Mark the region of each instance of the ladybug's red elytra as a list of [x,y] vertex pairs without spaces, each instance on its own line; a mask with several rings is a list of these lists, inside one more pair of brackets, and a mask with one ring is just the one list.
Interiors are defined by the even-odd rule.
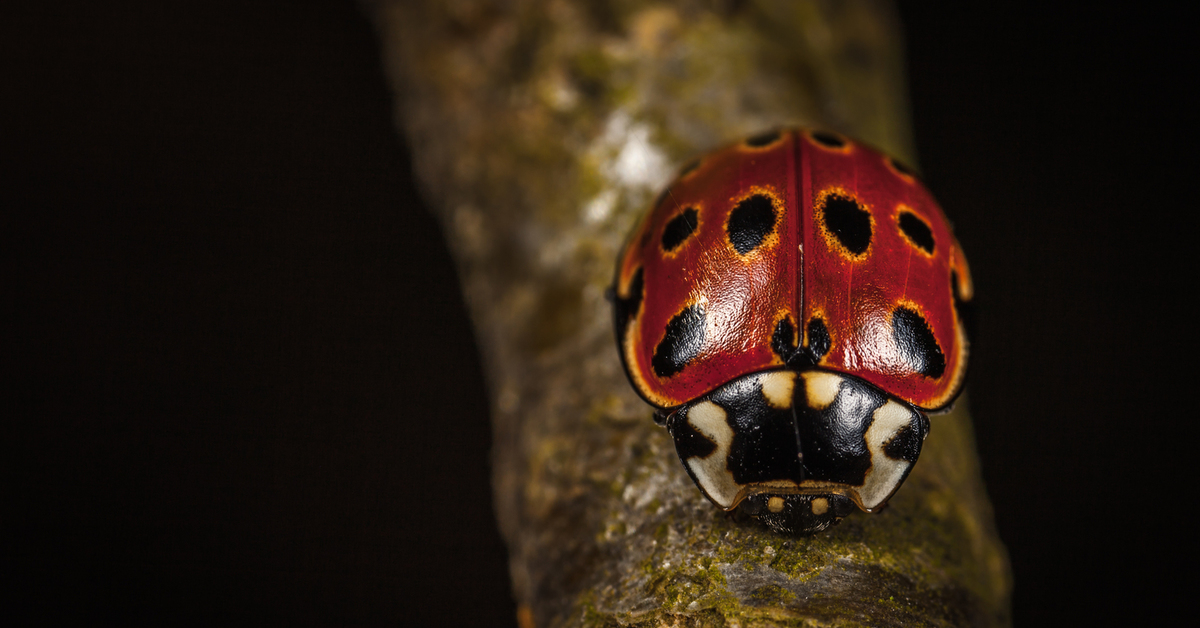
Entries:
[[968,264],[938,204],[914,174],[900,163],[860,143],[830,132],[799,129],[765,133],[707,155],[684,168],[638,225],[618,261],[613,296],[617,342],[629,379],[673,436],[680,459],[702,493],[725,511],[741,507],[776,530],[798,533],[818,532],[858,508],[870,512],[880,508],[901,484],[916,461],[929,428],[927,413],[947,409],[961,390],[968,358],[962,308],[973,296]]

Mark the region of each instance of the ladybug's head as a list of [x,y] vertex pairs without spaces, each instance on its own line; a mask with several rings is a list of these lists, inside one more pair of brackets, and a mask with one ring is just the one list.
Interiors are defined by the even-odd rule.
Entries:
[[911,406],[890,397],[863,380],[846,375],[811,369],[765,371],[741,377],[678,409],[666,420],[681,460],[697,486],[718,506],[728,511],[738,508],[778,531],[788,533],[811,533],[823,530],[852,512],[852,504],[870,512],[879,509],[900,485],[915,462],[928,429],[928,419]]
[[759,493],[746,497],[739,507],[741,511],[758,519],[776,531],[791,534],[810,534],[819,532],[835,524],[855,510],[853,501],[841,494],[819,494],[815,495]]

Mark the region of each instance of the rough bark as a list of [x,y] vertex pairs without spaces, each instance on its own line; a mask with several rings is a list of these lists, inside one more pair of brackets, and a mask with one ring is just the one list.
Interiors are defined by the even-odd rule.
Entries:
[[436,0],[417,2],[379,0],[371,4],[398,99],[398,123],[408,136],[419,181],[442,223],[457,263],[490,381],[494,427],[494,486],[499,523],[509,546],[514,590],[526,625],[830,625],[1007,625],[1010,575],[980,478],[965,397],[949,415],[936,416],[920,462],[887,509],[878,515],[855,514],[830,531],[811,537],[785,537],[718,511],[703,498],[680,466],[670,439],[630,388],[618,361],[605,294],[622,240],[676,167],[706,150],[764,129],[792,124],[817,125],[850,134],[914,163],[903,81],[902,44],[891,6],[880,2],[702,1]]

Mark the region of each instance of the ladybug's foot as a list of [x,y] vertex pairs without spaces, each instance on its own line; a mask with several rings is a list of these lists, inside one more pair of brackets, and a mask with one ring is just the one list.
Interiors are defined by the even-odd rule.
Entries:
[[854,503],[846,497],[838,494],[820,495],[781,495],[758,494],[748,496],[739,507],[746,513],[757,518],[773,530],[786,534],[811,534],[819,532],[835,524],[856,509]]

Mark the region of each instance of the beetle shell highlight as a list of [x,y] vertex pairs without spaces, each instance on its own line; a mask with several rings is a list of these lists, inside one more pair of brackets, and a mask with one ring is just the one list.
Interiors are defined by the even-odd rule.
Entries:
[[938,204],[910,170],[877,151],[836,134],[809,130],[769,132],[712,153],[686,166],[636,228],[619,259],[614,289],[615,327],[622,360],[632,384],[670,430],[684,466],[707,497],[726,511],[739,506],[779,530],[811,533],[836,522],[855,506],[871,512],[886,503],[915,463],[928,428],[927,412],[946,409],[960,392],[966,368],[967,344],[962,311],[973,292],[966,260]]

